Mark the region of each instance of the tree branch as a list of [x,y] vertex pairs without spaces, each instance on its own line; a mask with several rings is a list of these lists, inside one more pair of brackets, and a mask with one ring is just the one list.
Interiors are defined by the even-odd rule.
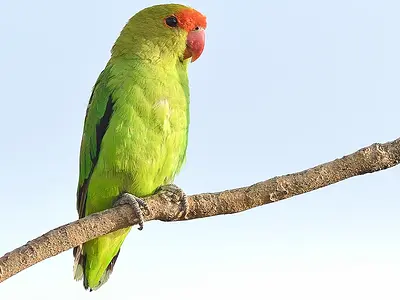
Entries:
[[[374,144],[342,158],[296,173],[272,178],[249,186],[221,192],[193,195],[188,197],[189,209],[186,219],[193,219],[225,214],[232,214],[315,190],[349,178],[390,168],[400,163],[400,138],[384,144]],[[37,263],[99,236],[130,226],[139,224],[129,204],[118,207],[106,210],[54,229],[18,248],[6,254],[0,258],[0,282]],[[180,213],[180,205],[169,202],[158,196],[154,195],[145,199],[148,204],[149,212],[145,217],[145,221],[155,220],[168,221],[180,221],[185,219]]]

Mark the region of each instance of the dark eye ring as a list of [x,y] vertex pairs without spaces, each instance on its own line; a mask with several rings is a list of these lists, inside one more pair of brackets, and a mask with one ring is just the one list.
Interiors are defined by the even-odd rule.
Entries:
[[171,17],[167,17],[165,20],[165,23],[170,27],[177,27],[178,23],[178,21],[176,17],[174,16],[169,16]]

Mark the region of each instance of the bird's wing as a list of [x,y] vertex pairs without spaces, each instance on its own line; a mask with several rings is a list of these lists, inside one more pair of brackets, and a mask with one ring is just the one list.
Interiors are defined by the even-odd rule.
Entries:
[[100,75],[93,89],[87,109],[84,125],[84,129],[81,143],[80,156],[80,167],[79,180],[77,192],[77,208],[80,218],[85,217],[85,209],[88,186],[92,174],[98,160],[101,147],[102,140],[106,132],[113,113],[113,106],[112,91],[107,87],[107,83],[109,76],[109,72],[106,68]]

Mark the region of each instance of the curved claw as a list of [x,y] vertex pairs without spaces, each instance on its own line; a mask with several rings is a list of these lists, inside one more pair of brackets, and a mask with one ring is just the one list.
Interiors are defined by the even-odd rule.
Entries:
[[173,184],[168,184],[158,188],[157,192],[163,199],[176,203],[180,203],[181,207],[181,211],[183,214],[183,216],[185,219],[189,211],[189,207],[186,193],[180,188],[177,185]]
[[123,193],[114,203],[113,207],[121,205],[128,204],[132,207],[136,215],[139,220],[139,226],[138,230],[143,230],[144,220],[142,209],[142,208],[148,211],[149,211],[147,204],[144,200],[131,194],[127,193]]

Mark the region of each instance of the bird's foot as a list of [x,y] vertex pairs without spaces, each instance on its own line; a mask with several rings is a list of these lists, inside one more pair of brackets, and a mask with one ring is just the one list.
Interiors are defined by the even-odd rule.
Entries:
[[187,196],[183,190],[176,185],[174,184],[168,184],[162,186],[158,188],[157,193],[159,195],[164,199],[181,205],[181,212],[182,214],[185,219],[189,211],[189,206],[187,198]]
[[127,193],[123,193],[114,203],[113,205],[114,207],[126,204],[129,204],[133,209],[136,215],[139,220],[139,224],[138,222],[139,228],[137,229],[141,230],[143,229],[144,219],[143,215],[142,208],[148,211],[149,210],[146,202],[142,199],[131,194]]

